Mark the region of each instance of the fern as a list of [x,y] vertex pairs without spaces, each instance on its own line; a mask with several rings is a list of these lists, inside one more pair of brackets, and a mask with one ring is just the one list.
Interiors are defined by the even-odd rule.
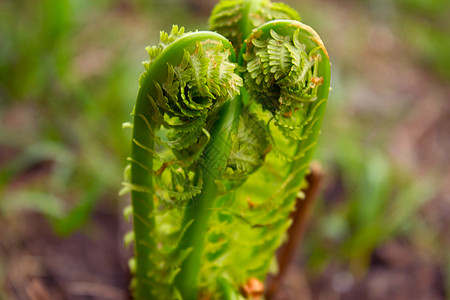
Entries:
[[264,162],[265,156],[271,149],[269,138],[265,129],[264,123],[259,120],[255,114],[248,112],[248,108],[243,110],[241,117],[237,133],[233,138],[232,149],[228,162],[227,167],[231,169],[228,178],[232,179],[234,178],[243,181],[242,176],[248,176],[259,168]]
[[258,119],[259,123],[265,123],[266,136],[270,137],[272,151],[266,155],[264,165],[251,175],[247,179],[233,194],[234,201],[226,206],[231,220],[235,220],[234,224],[230,223],[230,232],[233,232],[233,242],[230,242],[228,252],[233,253],[229,259],[230,263],[226,268],[237,285],[242,284],[250,277],[256,277],[263,281],[273,262],[274,252],[284,239],[284,233],[290,224],[289,215],[295,204],[295,199],[304,184],[303,179],[306,172],[316,144],[329,90],[330,66],[326,51],[316,33],[304,24],[296,21],[279,20],[269,22],[257,27],[247,39],[241,51],[244,84],[249,96],[249,109]]
[[184,33],[184,29],[174,26],[170,35],[162,31],[160,45],[147,48],[150,60],[144,63],[146,71],[139,79],[140,88],[133,114],[133,135],[131,163],[131,173],[124,185],[125,190],[131,190],[135,245],[135,264],[133,288],[135,298],[140,299],[162,298],[167,299],[175,298],[177,292],[172,286],[182,264],[193,248],[177,249],[194,220],[183,221],[182,209],[186,206],[191,205],[194,198],[200,194],[208,182],[202,171],[202,154],[210,139],[210,131],[214,130],[218,118],[234,96],[238,94],[242,81],[234,72],[235,65],[228,60],[233,51],[227,40],[220,35],[208,32]]
[[[301,188],[317,141],[329,91],[330,65],[327,53],[321,40],[311,28],[301,23],[298,13],[286,5],[265,0],[223,0],[215,7],[210,20],[211,29],[218,32],[196,32],[184,33],[184,29],[174,26],[170,34],[161,32],[159,45],[146,48],[150,59],[143,64],[146,70],[139,79],[140,87],[133,114],[133,131],[130,167],[126,168],[123,192],[131,191],[132,207],[125,211],[133,216],[133,232],[126,236],[126,243],[134,242],[135,257],[130,264],[134,273],[133,290],[135,299],[173,299],[194,300],[199,298],[222,299],[242,299],[238,288],[251,278],[257,277],[262,281],[274,265],[274,253],[285,238],[285,232],[291,223],[289,216]],[[234,63],[238,54],[239,67]]]
[[238,53],[246,37],[248,37],[253,29],[268,21],[280,19],[301,20],[300,16],[294,9],[283,3],[273,3],[268,0],[261,0],[257,1],[251,0],[221,0],[216,6],[212,12],[210,19],[210,29],[218,32],[230,40]]

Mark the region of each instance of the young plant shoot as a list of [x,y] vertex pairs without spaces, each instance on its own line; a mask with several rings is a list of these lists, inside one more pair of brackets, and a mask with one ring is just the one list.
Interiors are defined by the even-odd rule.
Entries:
[[252,299],[240,289],[250,278],[264,282],[267,273],[277,269],[273,254],[283,241],[290,222],[289,215],[301,190],[319,134],[329,90],[330,66],[328,55],[320,38],[311,28],[301,23],[298,13],[286,5],[263,0],[229,0],[218,3],[209,22],[212,31],[186,32],[175,25],[170,34],[162,32],[159,45],[146,48],[150,58],[144,65],[146,70],[139,79],[140,87],[133,112],[132,133],[130,164],[125,171],[124,191],[131,192],[132,204],[124,213],[133,217],[133,231],[125,237],[127,243],[133,242],[135,255],[129,265],[134,275],[132,287],[134,299]]

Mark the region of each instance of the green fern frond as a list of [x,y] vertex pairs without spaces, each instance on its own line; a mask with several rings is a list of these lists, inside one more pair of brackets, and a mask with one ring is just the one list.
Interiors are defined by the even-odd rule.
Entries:
[[[298,12],[289,6],[281,2],[273,2],[266,1],[269,3],[267,4],[262,6],[261,10],[261,14],[264,18],[265,22],[272,20],[283,19],[301,21],[301,18]],[[263,24],[262,23],[258,24],[255,25],[259,26]]]
[[228,167],[237,173],[238,177],[241,178],[241,174],[246,174],[247,177],[263,164],[265,155],[270,151],[270,145],[265,126],[258,118],[257,116],[244,109],[241,115],[238,131],[236,135],[233,139],[232,151],[228,161]]
[[[228,226],[229,230],[226,252],[231,254],[223,267],[235,283],[241,284],[250,277],[264,278],[273,263],[274,252],[284,240],[286,230],[290,224],[289,216],[295,205],[295,200],[304,183],[304,178],[316,143],[329,89],[329,61],[321,41],[310,28],[298,22],[281,20],[267,23],[255,29],[245,43],[245,47],[241,52],[245,90],[249,93],[249,104],[248,109],[257,119],[266,138],[272,149],[264,158],[265,162],[249,176],[245,177],[246,168],[236,169],[237,163],[233,165],[243,180],[237,189],[233,191],[230,200],[218,214],[227,221],[221,226]],[[243,155],[237,157],[248,158]]]
[[299,15],[294,9],[283,3],[273,3],[269,0],[254,1],[250,0],[225,0],[218,3],[213,10],[209,21],[210,25],[210,29],[218,32],[230,40],[238,52],[246,37],[250,34],[252,29],[261,25],[266,22],[278,19],[301,20]]
[[159,45],[146,48],[149,55],[149,61],[144,63],[146,70],[139,79],[140,88],[136,105],[134,109],[132,154],[129,160],[131,164],[131,173],[124,182],[124,190],[131,190],[136,259],[134,294],[137,299],[176,299],[177,291],[173,286],[182,264],[193,249],[189,247],[178,249],[180,241],[189,229],[192,222],[183,220],[182,212],[192,200],[204,191],[204,177],[197,169],[201,167],[202,156],[210,140],[210,133],[217,120],[217,115],[226,102],[238,94],[243,80],[234,73],[235,65],[228,60],[232,53],[231,46],[225,38],[212,32],[185,33],[183,28],[174,26],[170,34],[161,32]]
[[244,0],[229,0],[227,1],[221,1],[217,4],[213,10],[209,21],[210,25],[210,29],[218,32],[227,37],[234,46],[241,44],[243,40],[242,34],[239,29],[239,24],[242,19],[242,11],[244,3]]
[[[298,110],[307,111],[309,103],[316,99],[317,90],[310,90],[314,80],[314,61],[305,50],[305,45],[299,42],[298,37],[300,29],[297,29],[292,36],[282,36],[271,28],[269,37],[265,38],[257,38],[251,39],[251,43],[247,42],[248,48],[245,56],[243,56],[247,67],[244,75],[245,85],[250,95],[266,109],[270,111],[280,119],[283,117],[288,119],[292,122],[292,114],[295,114]],[[302,127],[305,117],[297,113],[296,124],[290,127]]]

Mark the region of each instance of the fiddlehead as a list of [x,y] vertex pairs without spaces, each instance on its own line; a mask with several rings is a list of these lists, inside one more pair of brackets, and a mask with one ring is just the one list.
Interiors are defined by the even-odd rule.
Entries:
[[322,66],[327,65],[328,55],[318,35],[309,27],[299,22],[289,21],[271,21],[262,26],[246,40],[246,50],[242,52],[245,68],[244,76],[245,86],[251,97],[265,109],[271,113],[280,131],[288,138],[298,140],[306,138],[309,132],[305,126],[309,123],[314,122],[314,113],[317,108],[326,97],[318,98],[318,91],[321,86],[322,96],[324,88],[328,92],[326,77]]
[[[289,216],[303,183],[318,137],[328,95],[330,78],[330,65],[327,52],[317,34],[309,27],[297,21],[278,20],[265,23],[254,30],[244,43],[239,56],[245,91],[248,93],[247,106],[242,110],[251,116],[253,126],[243,119],[239,126],[246,131],[245,137],[238,136],[234,139],[232,152],[228,163],[229,177],[234,179],[234,185],[239,187],[225,202],[221,211],[217,213],[217,226],[215,230],[222,233],[221,240],[226,242],[227,262],[221,262],[235,286],[242,284],[250,277],[257,277],[263,280],[272,262],[275,251],[283,240],[284,234],[290,223]],[[261,167],[248,171],[232,159],[239,156],[246,147],[240,146],[253,136],[259,137],[260,147],[254,144],[255,151],[251,154],[265,160]],[[233,228],[240,228],[238,232]]]
[[[240,61],[243,67],[244,85],[250,96],[250,104],[261,120],[267,124],[268,133],[271,138],[273,151],[266,159],[264,166],[244,184],[236,193],[238,207],[249,207],[245,215],[248,231],[242,231],[243,240],[252,241],[249,245],[248,258],[258,256],[258,263],[248,267],[248,275],[262,278],[268,269],[275,250],[281,243],[284,232],[290,223],[288,216],[293,207],[311,159],[319,133],[329,91],[330,65],[327,53],[318,35],[309,27],[297,21],[278,20],[268,22],[257,28],[253,32],[246,40],[241,50]],[[251,192],[262,188],[261,182],[271,182],[274,193],[259,193]],[[256,242],[266,251],[256,251],[250,246]]]
[[170,34],[162,32],[159,45],[147,48],[150,59],[144,63],[146,70],[139,79],[140,88],[133,113],[132,154],[129,159],[131,168],[126,168],[125,190],[131,190],[135,246],[134,273],[134,294],[136,299],[174,298],[176,291],[173,287],[173,281],[183,261],[192,249],[188,247],[177,249],[189,227],[196,223],[192,220],[182,221],[182,207],[192,203],[193,199],[204,191],[204,185],[210,184],[202,166],[203,153],[210,141],[211,131],[220,136],[216,129],[219,117],[227,113],[232,98],[237,95],[242,84],[241,78],[234,73],[235,65],[228,60],[235,55],[229,42],[221,35],[209,32],[184,33],[184,29],[174,26]]
[[[241,50],[244,39],[248,37],[255,28],[269,21],[279,19],[300,20],[300,16],[294,9],[283,3],[279,2],[273,3],[268,0],[226,0],[218,3],[211,14],[210,21],[210,28],[226,36],[233,44],[238,54]],[[262,165],[266,155],[271,149],[269,138],[265,125],[258,116],[250,112],[248,107],[244,107],[239,125],[239,133],[233,140],[233,148],[228,166],[229,167],[228,178],[232,180],[231,188],[235,188],[244,182],[248,176]],[[242,103],[249,104],[248,91],[244,91],[242,97]],[[249,81],[247,87],[257,89],[258,87]],[[269,88],[263,92],[272,92]]]

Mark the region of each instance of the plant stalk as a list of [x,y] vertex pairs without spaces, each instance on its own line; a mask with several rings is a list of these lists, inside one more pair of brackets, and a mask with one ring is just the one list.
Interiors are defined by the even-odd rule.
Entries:
[[[133,226],[135,242],[134,250],[136,266],[135,273],[135,299],[150,299],[151,295],[151,287],[146,283],[147,271],[154,267],[148,254],[148,247],[154,246],[154,242],[151,233],[155,231],[155,221],[152,215],[154,207],[152,194],[153,188],[153,183],[151,174],[148,170],[153,170],[153,156],[147,151],[133,142],[131,151],[134,161],[131,162],[131,183],[136,186],[145,187],[145,189],[131,188],[131,193],[133,216]],[[151,118],[146,111],[151,111],[150,102],[143,99],[146,95],[144,89],[140,89],[135,109],[132,138],[149,149],[154,149],[154,143],[153,138],[147,130],[143,130],[143,128],[153,127],[152,124],[147,124],[143,117],[149,122],[151,122]],[[137,116],[141,112],[143,113]]]
[[203,189],[201,193],[192,199],[190,205],[185,211],[183,225],[193,222],[188,228],[183,236],[178,250],[187,249],[192,249],[187,257],[182,263],[180,272],[175,279],[175,284],[184,300],[197,300],[198,288],[202,259],[204,252],[204,241],[209,227],[208,223],[214,207],[218,192],[216,180],[220,180],[222,174],[225,169],[231,150],[231,135],[237,128],[241,107],[241,101],[239,95],[223,105],[220,112],[217,120],[211,132],[211,139],[205,150],[204,160],[201,166],[201,171],[203,175]]

